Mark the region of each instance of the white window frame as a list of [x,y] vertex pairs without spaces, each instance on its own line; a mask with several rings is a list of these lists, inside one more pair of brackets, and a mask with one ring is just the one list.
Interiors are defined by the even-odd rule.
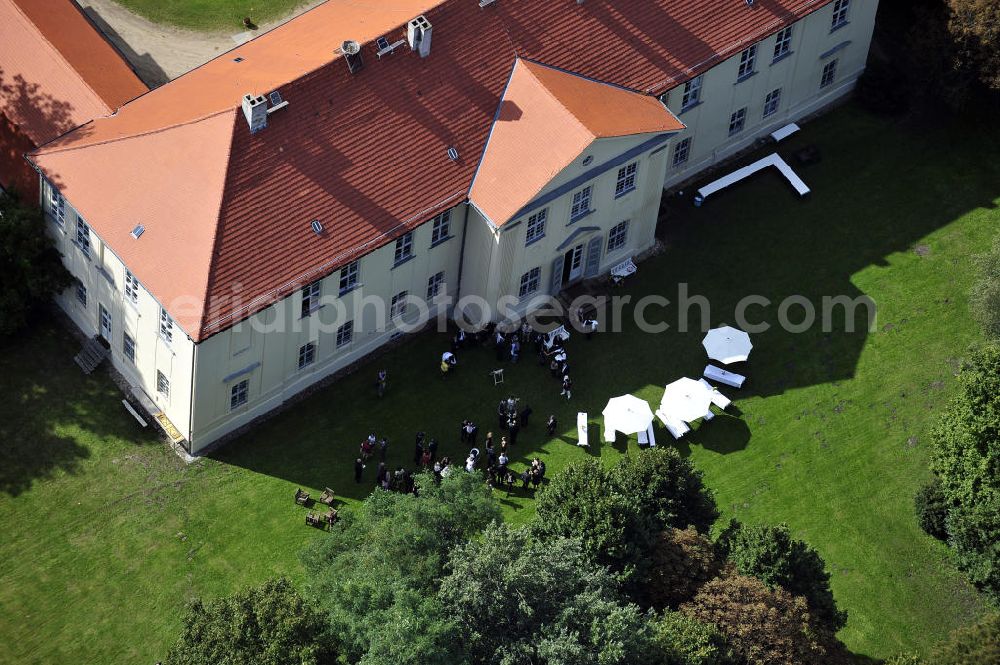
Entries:
[[633,191],[637,188],[637,178],[638,160],[629,163],[619,169],[617,176],[615,191],[615,198],[621,197]]
[[65,230],[65,198],[61,193],[59,189],[54,186],[51,182],[46,181],[49,189],[49,199],[52,218],[61,229]]
[[684,86],[680,111],[682,112],[698,105],[701,101],[700,97],[701,93],[704,75],[700,75],[687,81]]
[[389,318],[392,320],[399,318],[405,315],[407,309],[409,292],[405,290],[398,293],[392,297],[390,307]]
[[126,268],[125,271],[125,276],[123,284],[124,299],[134,305],[138,304],[139,288],[139,283],[136,277]]
[[777,88],[766,95],[764,103],[762,117],[766,118],[774,114],[779,110],[782,93],[782,88]]
[[174,322],[166,310],[161,306],[160,310],[159,325],[159,336],[168,344],[172,344]]
[[609,255],[625,247],[628,241],[629,220],[624,220],[617,224],[609,230],[606,255]]
[[824,65],[821,76],[820,89],[827,88],[835,82],[839,59],[834,59]]
[[547,220],[547,214],[548,208],[544,208],[529,216],[526,227],[526,236],[525,245],[529,245],[539,240],[545,236]]
[[411,231],[400,237],[396,240],[394,254],[394,265],[398,265],[408,260],[413,257],[413,232]]
[[90,237],[90,227],[81,216],[77,216],[77,220],[75,244],[85,255],[89,257],[91,248]]
[[571,205],[570,224],[588,215],[591,211],[592,193],[593,189],[592,185],[587,185],[573,194]]
[[123,331],[123,338],[122,349],[123,355],[131,364],[135,365],[135,356],[136,346],[135,339],[130,335],[128,331]]
[[354,325],[354,321],[349,321],[339,327],[336,333],[336,348],[341,348],[351,343],[353,339]]
[[302,300],[300,313],[302,318],[309,316],[318,309],[320,305],[320,301],[322,285],[322,280],[318,280],[309,284],[302,288],[301,293]]
[[451,210],[449,209],[434,217],[432,221],[431,242],[432,247],[437,245],[449,239],[450,227]]
[[748,78],[756,72],[756,61],[758,44],[754,44],[741,52],[740,56],[737,81],[738,82],[742,81]]
[[352,290],[358,286],[360,275],[360,260],[356,260],[344,266],[340,271],[339,292],[342,295]]
[[315,342],[309,342],[299,347],[298,358],[298,369],[301,370],[315,363],[316,359],[317,346]]
[[520,279],[519,292],[519,297],[523,298],[536,292],[540,289],[541,279],[541,267],[535,267],[523,274]]
[[732,137],[735,136],[743,132],[745,128],[747,107],[739,109],[731,114],[728,137]]
[[247,404],[248,403],[249,383],[248,379],[244,379],[230,386],[230,411],[233,411]]
[[78,280],[76,282],[76,293],[75,293],[77,301],[85,308],[88,306],[88,292],[87,288],[82,281]]
[[445,271],[441,271],[430,276],[428,280],[427,295],[427,300],[430,301],[441,292],[445,284]]
[[156,389],[158,394],[162,395],[169,400],[170,394],[170,382],[168,377],[161,371],[157,369],[156,378]]
[[689,159],[692,140],[692,137],[689,136],[675,143],[672,158],[672,166],[676,167],[687,163]]
[[836,0],[833,4],[833,8],[831,24],[831,31],[835,30],[847,24],[850,5],[850,0]]
[[788,26],[776,34],[776,38],[772,62],[775,62],[791,53],[791,46],[793,26]]

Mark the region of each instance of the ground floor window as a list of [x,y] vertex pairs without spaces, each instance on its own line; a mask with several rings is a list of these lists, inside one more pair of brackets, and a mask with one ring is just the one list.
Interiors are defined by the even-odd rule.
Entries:
[[743,131],[745,127],[746,113],[746,107],[745,107],[738,110],[732,114],[729,127],[729,136],[733,136]]
[[766,96],[763,109],[763,117],[767,117],[776,113],[780,104],[781,92],[780,88],[772,91]]
[[408,291],[401,291],[392,297],[389,316],[393,319],[403,316],[405,314],[408,295]]
[[824,88],[832,84],[835,80],[838,61],[835,59],[825,65],[822,72],[820,87]]
[[134,365],[135,363],[135,342],[128,332],[123,332],[123,355]]
[[167,398],[169,398],[170,392],[170,384],[169,380],[161,371],[157,370],[157,392]]
[[612,228],[609,233],[608,240],[608,246],[607,253],[609,254],[625,246],[627,240],[629,220],[625,220]]
[[522,298],[539,290],[540,284],[540,267],[535,267],[522,275],[520,282],[519,295]]
[[248,380],[242,380],[231,387],[230,398],[230,410],[233,410],[247,403],[248,399]]
[[353,336],[353,321],[350,321],[339,327],[336,334],[336,347],[340,348],[351,343]]
[[79,302],[86,308],[88,301],[88,294],[86,286],[81,282],[78,281],[76,285],[76,297]]
[[315,360],[316,348],[316,343],[310,342],[300,347],[298,357],[298,368],[302,369],[312,364]]
[[675,144],[673,154],[672,162],[673,166],[680,166],[688,161],[690,153],[691,141],[691,137],[688,137]]
[[433,275],[428,279],[427,296],[427,300],[430,301],[442,291],[444,284],[445,275],[444,270]]

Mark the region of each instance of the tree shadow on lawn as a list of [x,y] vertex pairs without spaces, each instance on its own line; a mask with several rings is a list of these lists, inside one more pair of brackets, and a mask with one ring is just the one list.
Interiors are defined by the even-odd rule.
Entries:
[[[674,302],[681,282],[709,301],[708,326],[733,323],[736,303],[746,295],[761,294],[773,302],[769,308],[750,308],[750,320],[772,323],[769,331],[752,335],[756,347],[744,368],[749,378],[742,390],[721,389],[732,398],[778,395],[788,390],[852,378],[868,336],[866,308],[855,310],[855,332],[846,332],[844,310],[835,310],[829,333],[817,325],[799,334],[776,326],[778,302],[797,294],[814,303],[819,316],[822,296],[863,296],[851,276],[870,265],[888,265],[889,256],[911,251],[917,241],[971,209],[993,206],[1000,180],[990,156],[1000,153],[998,137],[962,125],[910,132],[849,106],[813,122],[778,151],[785,156],[807,142],[821,147],[824,162],[799,171],[814,193],[799,201],[778,175],[765,173],[712,198],[701,208],[668,201],[661,225],[668,251],[646,262],[616,295],[662,295]],[[374,465],[366,470],[363,484],[354,484],[353,463],[360,441],[371,429],[390,438],[389,466],[413,468],[413,434],[420,429],[440,440],[440,452],[461,465],[469,448],[458,441],[459,422],[468,417],[480,424],[480,444],[489,428],[496,434],[496,401],[513,393],[533,406],[533,425],[521,433],[511,461],[522,465],[540,451],[562,464],[600,453],[600,411],[611,396],[634,393],[656,404],[666,383],[683,376],[699,377],[706,364],[698,306],[678,317],[676,310],[649,308],[646,320],[667,322],[671,328],[657,335],[640,331],[627,307],[620,332],[602,332],[587,342],[578,334],[567,343],[574,385],[572,402],[559,398],[559,384],[527,354],[519,365],[497,363],[490,348],[461,351],[457,374],[441,380],[436,366],[448,344],[445,334],[422,333],[258,427],[256,431],[212,455],[217,459],[314,489],[330,486],[351,499],[365,497],[373,486]],[[725,453],[749,446],[749,428],[738,418],[718,416],[710,427],[698,428],[677,444],[681,450],[694,443]],[[587,411],[592,430],[589,454],[575,445],[576,411]],[[379,366],[390,370],[390,390],[381,401],[373,396],[372,381]],[[544,421],[550,412],[559,418],[558,439],[545,437]],[[505,384],[495,387],[488,373],[501,365],[507,370]],[[670,435],[657,424],[657,441],[672,442]],[[936,257],[911,254],[911,261],[934,261]],[[800,321],[801,308],[792,308],[792,320]],[[690,332],[678,331],[682,319]]]
[[138,444],[158,442],[156,437],[143,432],[137,423],[123,411],[117,411],[121,397],[115,385],[100,371],[90,376],[84,376],[73,360],[78,344],[58,322],[33,326],[33,331],[8,340],[0,348],[0,394],[4,395],[0,408],[0,492],[15,497],[29,490],[36,481],[50,478],[59,472],[77,474],[81,461],[91,458],[92,450],[64,430],[75,429],[100,438],[112,438]]

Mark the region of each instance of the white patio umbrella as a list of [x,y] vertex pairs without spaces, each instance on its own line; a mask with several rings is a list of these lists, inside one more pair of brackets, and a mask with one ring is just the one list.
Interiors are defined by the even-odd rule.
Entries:
[[618,431],[627,435],[647,430],[653,420],[653,413],[648,403],[644,400],[632,395],[624,395],[610,399],[602,413],[604,417],[604,437],[606,441],[613,441],[615,437],[614,432]]
[[746,361],[753,346],[747,333],[728,325],[708,331],[702,343],[709,357],[724,364]]
[[710,409],[712,394],[711,390],[698,381],[686,377],[677,380],[667,385],[661,403],[661,410],[676,420],[691,422],[703,417]]

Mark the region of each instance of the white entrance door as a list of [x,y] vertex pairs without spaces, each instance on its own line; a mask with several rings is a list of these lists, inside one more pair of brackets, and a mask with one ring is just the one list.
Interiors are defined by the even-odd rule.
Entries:
[[100,323],[100,335],[106,341],[110,343],[112,336],[112,321],[111,316],[107,309],[102,304],[99,305]]

